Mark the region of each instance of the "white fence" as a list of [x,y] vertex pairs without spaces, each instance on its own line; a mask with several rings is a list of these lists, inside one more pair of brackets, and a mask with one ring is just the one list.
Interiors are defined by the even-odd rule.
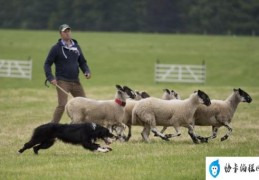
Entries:
[[31,79],[32,77],[32,60],[23,61],[19,60],[0,60],[0,77],[4,77],[21,78],[26,78]]
[[206,66],[204,63],[201,65],[188,65],[168,64],[161,64],[157,63],[156,65],[155,63],[155,82],[172,82],[191,83],[205,83],[206,79]]

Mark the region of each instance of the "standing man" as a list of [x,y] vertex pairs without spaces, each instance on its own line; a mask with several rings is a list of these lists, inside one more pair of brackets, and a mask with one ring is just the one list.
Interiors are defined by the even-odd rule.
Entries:
[[[85,98],[85,93],[83,88],[79,80],[79,67],[87,79],[91,79],[91,74],[85,58],[77,41],[71,38],[71,30],[70,25],[64,24],[59,27],[59,32],[61,37],[55,45],[51,49],[47,57],[44,65],[44,69],[47,80],[53,85],[56,86],[58,102],[58,104],[54,112],[51,122],[55,123],[59,123],[65,109],[65,106],[67,102],[68,95],[58,88],[57,85],[63,89],[67,92],[72,94],[75,97],[80,96]],[[51,67],[55,63],[55,77],[52,72]]]

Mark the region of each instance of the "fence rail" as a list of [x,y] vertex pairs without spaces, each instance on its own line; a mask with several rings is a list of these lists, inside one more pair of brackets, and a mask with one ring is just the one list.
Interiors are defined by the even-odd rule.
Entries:
[[190,65],[170,64],[162,64],[156,63],[155,66],[155,82],[172,82],[191,83],[205,83],[206,79],[206,66],[204,63],[201,65]]
[[4,77],[19,78],[24,78],[31,79],[32,77],[32,60],[23,61],[21,60],[8,60],[0,59],[0,77]]

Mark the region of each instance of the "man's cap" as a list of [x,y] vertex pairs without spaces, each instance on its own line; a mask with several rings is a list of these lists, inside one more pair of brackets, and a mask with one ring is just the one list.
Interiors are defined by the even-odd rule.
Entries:
[[69,25],[65,24],[61,24],[63,25],[60,25],[59,29],[60,33],[62,31],[63,32],[67,29],[71,29]]

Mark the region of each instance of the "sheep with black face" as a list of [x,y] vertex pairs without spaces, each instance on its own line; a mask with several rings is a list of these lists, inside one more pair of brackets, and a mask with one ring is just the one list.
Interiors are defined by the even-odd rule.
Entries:
[[132,121],[138,123],[144,127],[144,128],[141,134],[143,138],[146,142],[149,142],[149,138],[150,130],[157,136],[161,137],[162,139],[167,140],[172,136],[170,135],[165,135],[157,130],[156,126],[172,126],[178,131],[181,126],[188,128],[188,132],[194,143],[199,143],[199,139],[196,136],[194,132],[194,121],[193,117],[196,110],[199,104],[204,104],[207,106],[211,105],[210,99],[206,93],[200,90],[198,90],[191,94],[189,98],[182,100],[164,100],[157,98],[150,98],[144,99],[140,101],[134,106],[132,114]]
[[[136,91],[136,98],[134,99],[127,99],[127,103],[126,103],[124,115],[123,122],[125,124],[128,126],[128,135],[126,139],[127,142],[131,137],[131,129],[132,125],[139,125],[134,123],[133,124],[132,117],[132,111],[136,103],[138,103],[138,101],[142,99],[148,98],[151,96],[145,92],[146,91],[139,93],[141,92]],[[181,98],[180,97],[174,90],[164,89],[163,90],[162,99],[169,100]],[[163,130],[164,130],[168,127],[164,127]]]
[[219,128],[223,126],[227,128],[228,132],[221,138],[221,142],[227,139],[231,133],[232,131],[230,124],[235,113],[238,105],[241,102],[245,102],[250,103],[252,102],[252,98],[250,97],[248,93],[239,88],[240,89],[233,89],[233,93],[225,100],[211,100],[211,104],[209,107],[201,106],[198,107],[194,115],[195,125],[198,126],[212,126],[212,135],[208,137],[204,138],[199,136],[198,138],[202,140],[207,141],[210,139],[216,138],[217,134]]
[[134,99],[134,93],[130,89],[125,87],[121,87],[120,85],[116,85],[116,89],[117,89],[114,100],[97,100],[88,98],[80,97],[76,97],[70,100],[67,104],[65,108],[67,113],[71,120],[71,124],[72,123],[93,122],[102,126],[107,127],[111,132],[115,128],[117,135],[125,138],[124,131],[126,127],[123,121],[124,108],[126,104],[126,100],[128,96]]

